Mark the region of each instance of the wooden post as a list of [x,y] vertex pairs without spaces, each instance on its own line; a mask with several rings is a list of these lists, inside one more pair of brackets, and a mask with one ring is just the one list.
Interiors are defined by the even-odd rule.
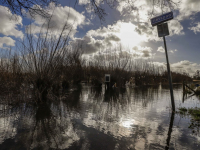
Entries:
[[191,88],[189,86],[185,85],[187,88],[195,93],[197,92],[195,91]]

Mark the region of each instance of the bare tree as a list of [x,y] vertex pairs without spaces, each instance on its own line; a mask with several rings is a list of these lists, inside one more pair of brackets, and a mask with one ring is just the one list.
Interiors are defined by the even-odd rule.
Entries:
[[57,4],[57,0],[0,0],[0,4],[5,6],[9,8],[9,9],[13,14],[22,15],[23,15],[23,10],[28,11],[29,11],[31,16],[33,17],[37,14],[38,14],[46,18],[46,17],[50,17],[47,10],[45,10],[45,7],[49,5],[50,3],[54,3]]

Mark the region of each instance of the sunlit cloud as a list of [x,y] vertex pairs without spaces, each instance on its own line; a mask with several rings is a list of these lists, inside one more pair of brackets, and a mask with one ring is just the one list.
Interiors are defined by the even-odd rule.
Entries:
[[159,47],[158,47],[157,51],[163,53],[165,52],[164,48],[161,46]]
[[87,35],[89,35],[95,37],[102,37],[104,38],[110,35],[111,34],[119,38],[122,44],[127,46],[132,47],[136,46],[142,42],[146,41],[149,39],[143,35],[142,35],[135,31],[136,30],[136,26],[130,22],[124,22],[118,21],[117,23],[112,25],[108,25],[107,29],[106,27],[104,27],[96,30],[92,30],[88,31]]
[[73,37],[77,31],[78,26],[79,27],[82,27],[82,25],[86,25],[91,23],[88,21],[86,21],[85,16],[74,9],[70,7],[66,6],[60,6],[62,5],[56,6],[52,3],[46,8],[49,13],[52,14],[50,21],[49,21],[41,16],[36,14],[34,18],[31,18],[31,14],[30,16],[28,11],[27,13],[27,17],[34,20],[32,24],[27,26],[26,28],[26,32],[30,32],[30,29],[32,34],[37,34],[43,31],[43,30],[40,29],[43,28],[45,33],[46,29],[48,28],[56,34],[58,34],[58,36],[66,23],[67,25],[67,26],[64,31],[64,33],[65,35],[69,33],[70,31],[70,35],[72,39]]
[[[177,19],[182,20],[187,19],[191,19],[189,18],[199,12],[200,5],[200,1],[196,0],[181,0],[179,6],[178,5],[179,15],[178,14]],[[175,0],[176,2],[180,0]]]
[[197,70],[200,68],[200,64],[199,64],[192,62],[191,62],[187,60],[184,60],[176,63],[172,63],[171,65],[172,71],[179,72],[185,72],[191,74],[189,75],[193,75],[196,71]]

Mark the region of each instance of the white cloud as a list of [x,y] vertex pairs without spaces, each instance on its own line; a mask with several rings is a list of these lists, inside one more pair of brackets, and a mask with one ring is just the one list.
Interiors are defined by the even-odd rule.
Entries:
[[185,72],[190,74],[191,75],[195,73],[197,69],[198,71],[200,68],[200,64],[199,64],[192,62],[191,62],[187,60],[183,60],[185,61],[181,61],[176,63],[171,64],[172,71],[181,72]]
[[[89,35],[96,38],[100,37],[101,38],[105,38],[109,36],[110,35],[112,35],[119,38],[121,42],[121,44],[127,46],[131,47],[131,48],[140,44],[141,42],[148,41],[148,37],[142,34],[139,34],[136,30],[136,28],[137,26],[130,22],[126,22],[118,21],[118,22],[112,25],[108,25],[107,27],[100,28],[96,30],[91,30],[87,32],[87,35]],[[119,41],[118,39],[117,42]]]
[[[199,12],[200,12],[200,1],[198,0],[182,0],[180,1],[179,12],[179,16],[177,18],[180,20],[189,19],[190,16],[194,15]],[[178,1],[180,0],[175,0]]]
[[152,53],[152,48],[150,47],[146,47],[136,46],[134,47],[133,48],[133,56],[135,56],[141,58],[150,58],[154,55],[156,55]]
[[[157,27],[156,29],[156,27],[152,27],[150,24],[146,23],[141,23],[136,26],[135,31],[139,33],[139,34],[144,36],[145,38],[146,36],[146,41],[161,41],[162,39],[158,37]],[[170,35],[168,36],[179,35],[183,35],[185,34],[183,30],[183,26],[181,25],[179,21],[175,20],[172,20],[168,22],[169,31]]]
[[200,22],[197,22],[196,25],[197,26],[191,27],[188,28],[191,30],[196,34],[198,33],[196,32],[200,32]]
[[175,35],[184,35],[183,27],[179,21],[177,20],[172,20],[168,22],[168,24],[169,28],[170,36]]
[[112,43],[115,42],[119,42],[121,39],[117,36],[113,34],[108,34],[105,38],[104,40],[106,44],[107,45],[112,46]]
[[[158,0],[154,2],[158,5],[154,5],[154,10],[153,7],[153,1],[151,0],[137,0],[135,1],[129,1],[129,3],[125,2],[127,1],[122,1],[117,8],[118,11],[123,15],[130,15],[130,13],[133,17],[134,21],[145,22],[150,22],[150,18],[156,16],[157,16],[163,13],[171,11],[170,8],[174,7],[175,10],[178,10],[179,14],[177,17],[178,21],[179,20],[189,19],[192,15],[194,15],[199,12],[200,12],[199,7],[200,9],[200,1],[198,0],[172,0],[174,1],[166,0],[165,1],[166,7],[163,7],[161,10],[161,2],[162,4],[163,0]],[[154,12],[154,16],[151,16],[150,13],[151,15],[153,10]],[[167,2],[167,1],[168,1],[168,5]]]
[[174,53],[178,51],[177,49],[173,50],[169,50],[170,53]]
[[155,66],[162,67],[166,68],[166,63],[162,62],[150,62],[153,63]]
[[[60,34],[60,32],[63,28],[64,25],[67,24],[67,27],[65,31],[65,34],[67,34],[70,32],[71,37],[73,37],[73,36],[77,31],[78,26],[80,27],[83,25],[88,24],[90,23],[85,21],[85,16],[72,8],[67,6],[61,7],[63,6],[56,6],[52,3],[46,8],[50,14],[53,14],[49,23],[48,25],[48,21],[43,18],[39,15],[36,15],[34,19],[34,21],[32,25],[27,26],[27,30],[28,32],[31,28],[31,32],[34,34],[40,33],[41,29],[42,26],[45,31],[49,26],[49,29],[54,32],[54,34]],[[30,17],[30,16],[27,12],[27,16]]]
[[[158,38],[157,29],[156,27],[152,27],[150,23],[150,18],[154,17],[158,15],[161,15],[162,13],[161,9],[159,7],[155,7],[154,10],[154,16],[149,15],[152,13],[153,7],[153,2],[148,0],[145,0],[141,1],[137,0],[129,3],[132,3],[130,4],[129,4],[125,2],[120,3],[118,8],[116,9],[122,14],[127,15],[127,17],[131,18],[130,20],[135,22],[137,23],[136,28],[136,30],[139,34],[144,35],[146,36],[148,40],[155,41],[159,41],[162,39]],[[182,35],[184,34],[183,27],[179,21],[177,20],[170,20],[172,21],[168,21],[170,36],[177,35]],[[170,11],[169,7],[166,7],[162,10],[164,10],[164,12]],[[127,13],[127,10],[129,10],[131,11]]]
[[[99,52],[97,51],[104,53],[110,51],[116,50],[117,49],[115,48],[119,46],[119,42],[123,47],[123,50],[132,52],[132,55],[138,57],[149,58],[153,56],[151,47],[143,47],[139,46],[140,43],[149,40],[145,36],[135,31],[136,27],[135,25],[129,22],[124,22],[118,21],[118,22],[112,25],[108,25],[107,27],[100,28],[96,30],[91,30],[87,32],[85,36],[81,39],[82,38],[75,38],[73,42],[71,42],[72,46],[79,44],[77,43],[82,43],[82,47],[84,51],[85,54],[89,54]],[[133,49],[133,48],[137,47],[137,50]],[[124,48],[124,47],[128,47],[129,48]]]
[[73,48],[77,47],[78,46],[82,48],[84,54],[89,54],[94,53],[98,51],[100,51],[100,50],[105,48],[105,45],[102,40],[96,40],[90,36],[86,36],[88,35],[84,36],[83,38],[74,38],[74,40],[70,42],[70,44],[72,47]]
[[[187,60],[184,60],[176,63],[172,63],[170,64],[171,70],[172,71],[182,73],[184,72],[187,73],[192,76],[196,71],[200,69],[200,64],[199,64],[192,62],[191,62]],[[167,69],[166,64],[165,62],[151,62],[157,66],[162,67],[166,69]]]
[[158,47],[157,51],[161,52],[162,53],[166,52],[165,51],[163,47],[161,46],[159,47]]
[[98,52],[100,52],[100,51],[105,53],[105,51],[107,52],[114,48],[114,45],[116,45],[116,43],[120,42],[120,38],[112,34],[109,34],[104,37],[104,38],[100,40],[96,39],[90,35],[87,35],[82,38],[74,38],[73,41],[70,42],[70,45],[75,48],[76,46],[80,46],[82,49],[84,54],[90,54]]
[[[163,53],[165,53],[165,49],[161,46],[159,47],[158,47],[157,51]],[[178,51],[177,49],[176,49],[174,50],[170,50],[167,52],[174,53]]]
[[121,14],[125,16],[126,15],[131,15],[133,17],[134,21],[141,22],[148,22],[149,20],[149,16],[148,14],[152,9],[151,1],[150,3],[148,0],[144,0],[140,1],[139,0],[135,1],[129,1],[129,3],[128,3],[124,1],[125,2],[120,2],[118,7],[117,8],[117,9]]
[[152,27],[150,24],[146,23],[140,23],[142,24],[138,24],[135,29],[136,32],[138,32],[138,34],[143,35],[145,38],[146,36],[146,41],[161,41],[161,38],[158,37],[157,29],[156,27]]
[[85,5],[90,3],[90,0],[79,0],[79,5]]
[[5,44],[7,46],[15,46],[15,42],[12,38],[8,37],[0,37],[0,48],[4,48],[3,45]]
[[[21,17],[17,15],[13,15],[9,10],[8,8],[0,5],[0,33],[7,36],[12,36],[20,38],[23,38],[23,34],[21,30],[20,32],[18,29],[18,25],[22,26],[22,19]],[[13,19],[14,18],[16,19]]]

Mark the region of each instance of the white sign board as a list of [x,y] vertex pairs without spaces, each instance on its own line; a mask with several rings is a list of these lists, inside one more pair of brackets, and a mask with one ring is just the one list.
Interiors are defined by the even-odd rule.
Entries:
[[105,82],[110,82],[110,74],[105,74]]

